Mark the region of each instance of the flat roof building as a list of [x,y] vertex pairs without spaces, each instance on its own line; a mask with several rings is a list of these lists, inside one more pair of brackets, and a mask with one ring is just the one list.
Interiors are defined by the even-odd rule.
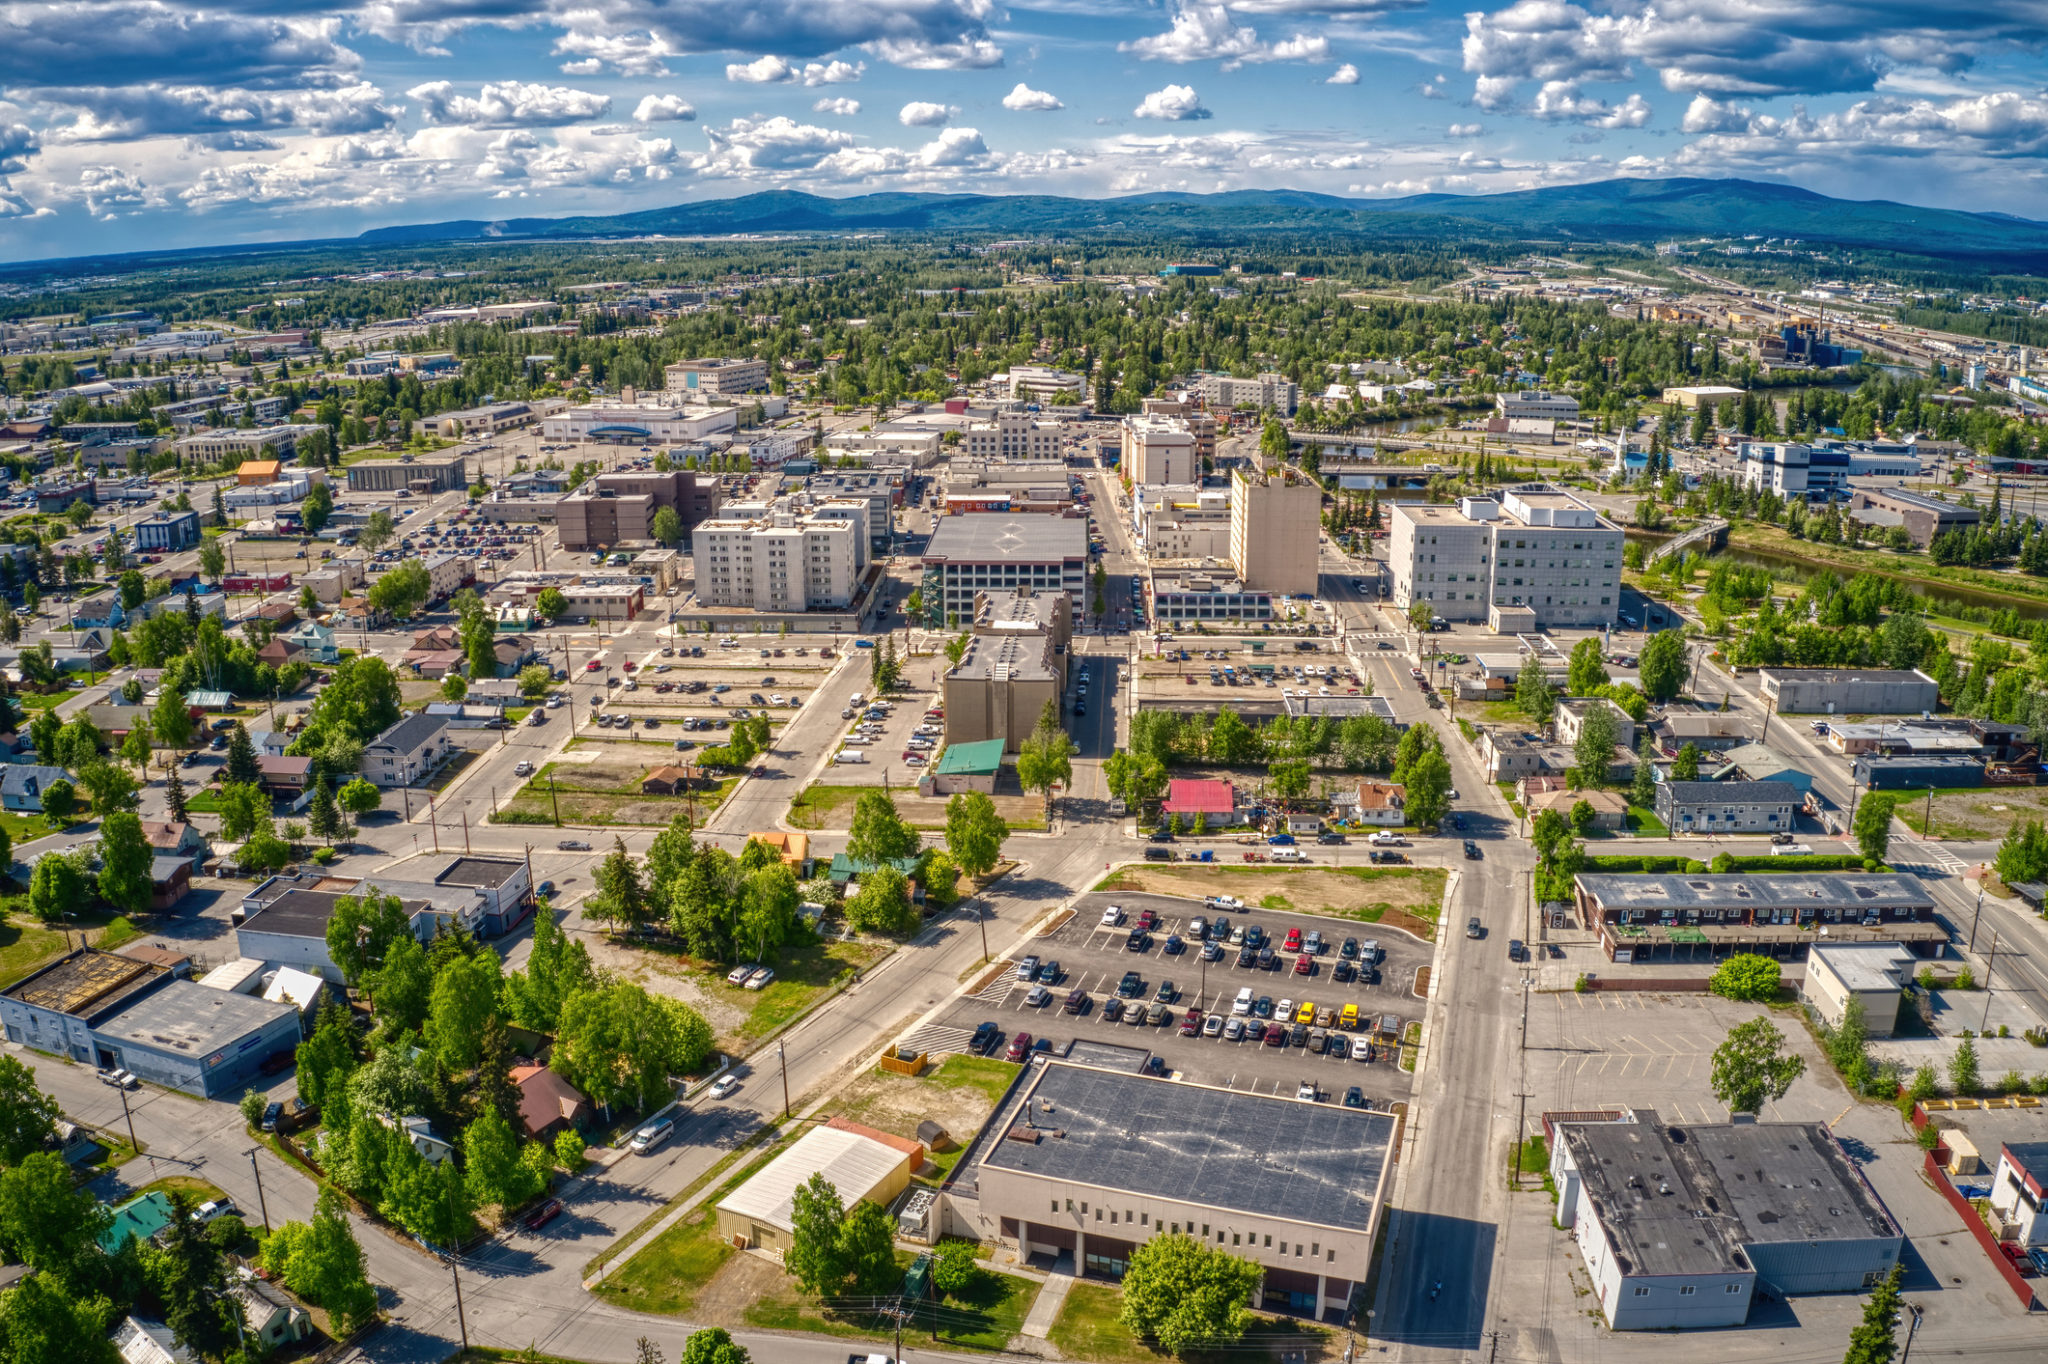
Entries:
[[1242,582],[1250,589],[1282,595],[1314,595],[1318,581],[1322,489],[1314,480],[1285,470],[1261,475],[1239,470],[1232,475],[1230,506],[1230,558]]
[[95,1026],[95,1039],[105,1064],[127,1069],[140,1078],[209,1099],[239,1091],[259,1074],[262,1064],[275,1053],[295,1048],[302,1039],[300,1012],[294,1005],[211,988],[175,979]]
[[653,518],[664,507],[675,511],[685,535],[720,511],[723,486],[718,478],[680,469],[665,472],[645,470],[599,474],[555,502],[554,512],[563,549],[575,551],[633,543],[653,543]]
[[814,1127],[715,1206],[720,1237],[755,1249],[788,1252],[793,1238],[793,1202],[796,1191],[816,1174],[834,1186],[846,1208],[864,1200],[887,1208],[909,1185],[913,1171],[922,1162],[923,1148],[919,1143],[848,1125]]
[[1865,1033],[1873,1039],[1892,1036],[1903,992],[1910,985],[1917,962],[1913,953],[1897,942],[1847,943],[1816,943],[1810,948],[1800,994],[1829,1028],[1841,1027],[1852,1000],[1862,1005]]
[[929,577],[936,574],[936,599],[949,622],[955,617],[962,623],[973,620],[976,594],[1028,587],[1042,593],[1064,592],[1076,620],[1086,594],[1087,522],[1058,516],[971,514],[941,518],[921,557]]
[[977,591],[969,616],[962,621],[973,631],[959,663],[946,671],[942,683],[945,706],[945,735],[949,753],[955,747],[999,741],[1005,752],[1016,753],[1035,728],[1047,702],[1059,703],[1064,697],[1071,651],[1072,613],[1064,593],[1022,588],[1004,592]]
[[1966,530],[1978,525],[1982,518],[1981,510],[1898,488],[1872,488],[1858,487],[1851,495],[1847,509],[1852,517],[1873,525],[1895,524],[1904,526],[1917,548],[1926,549],[1936,536],[1953,530]]
[[1920,670],[1854,669],[1805,669],[1769,667],[1759,670],[1760,689],[1777,713],[1873,714],[1914,714],[1933,711],[1938,703],[1938,683]]
[[665,368],[666,385],[669,391],[691,397],[731,397],[768,387],[768,367],[765,359],[749,357],[745,358],[709,358],[672,363]]
[[1182,1234],[1259,1264],[1265,1273],[1256,1307],[1336,1321],[1348,1314],[1355,1286],[1366,1278],[1390,1179],[1396,1119],[1392,1114],[1163,1079],[1055,1060],[1035,1065],[987,1127],[971,1172],[973,1199],[955,1202],[984,1240],[1001,1240],[1020,1255],[1069,1253],[1082,1275],[1120,1280],[1133,1250],[1155,1236]]
[[1559,1220],[1577,1240],[1608,1326],[1620,1331],[1741,1326],[1760,1290],[1775,1296],[1865,1291],[1881,1281],[1898,1262],[1905,1242],[1899,1226],[1825,1124],[1740,1122],[1666,1126],[1654,1112],[1638,1112],[1628,1121],[1559,1123],[1550,1171],[1558,1189]]
[[1498,497],[1467,497],[1454,506],[1395,503],[1389,544],[1394,606],[1403,611],[1422,601],[1446,621],[1492,620],[1495,607],[1510,609],[1515,628],[1543,629],[1612,626],[1618,613],[1623,532],[1575,494],[1546,485],[1529,484],[1503,490]]
[[1574,899],[1583,922],[1600,934],[1603,947],[1614,961],[1691,960],[1704,953],[1708,960],[1728,953],[1750,952],[1790,959],[1802,958],[1822,927],[1835,942],[1901,942],[1917,953],[1936,954],[1948,934],[1934,919],[1934,898],[1919,878],[1904,873],[1789,873],[1781,874],[1584,874],[1574,879]]
[[1183,421],[1172,417],[1133,415],[1124,417],[1121,429],[1121,467],[1135,485],[1182,485],[1197,482],[1201,475],[1193,434]]
[[74,951],[0,992],[0,1017],[9,1041],[89,1065],[96,1064],[92,1028],[100,1021],[147,994],[168,984],[173,974],[164,966],[126,956],[89,948]]
[[351,492],[442,492],[468,488],[470,483],[466,458],[462,455],[444,456],[429,455],[388,460],[364,460],[348,466],[348,487]]

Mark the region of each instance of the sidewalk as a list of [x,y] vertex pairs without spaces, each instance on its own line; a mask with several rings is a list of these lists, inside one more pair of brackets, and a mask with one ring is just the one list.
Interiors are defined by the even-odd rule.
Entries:
[[1061,1312],[1067,1295],[1076,1278],[1070,1253],[1062,1253],[1045,1279],[1040,1291],[1020,1328],[1020,1334],[1031,1337],[1046,1338]]

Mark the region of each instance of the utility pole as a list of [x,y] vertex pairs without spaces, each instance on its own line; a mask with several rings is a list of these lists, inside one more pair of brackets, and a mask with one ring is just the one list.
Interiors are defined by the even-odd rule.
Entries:
[[462,813],[464,836],[465,857],[471,854],[469,825],[466,804]]
[[466,1330],[466,1319],[460,1285],[458,1254],[452,1249],[448,1257],[454,1286],[460,1336],[465,1352],[469,1347]]
[[1984,890],[1981,875],[1973,915],[1972,924],[1966,950],[1974,950],[1974,942],[1979,922],[1984,895]]
[[247,1153],[251,1162],[262,1216],[266,1235],[270,1234],[271,1228],[267,1213],[267,1206],[261,1182],[260,1167],[257,1162],[256,1151],[252,1146]]
[[790,1103],[787,1078],[786,1055],[784,1044],[782,1040],[778,1039],[778,1058],[781,1074],[781,1080],[785,1104],[784,1115],[785,1122],[790,1118]]
[[1988,1018],[1991,1004],[1992,980],[1994,974],[1999,941],[1998,931],[1995,929],[1983,987],[1985,992],[1985,1005],[1979,1031],[1983,1033],[1988,1023]]
[[119,1089],[121,1096],[125,1119],[131,1140],[131,1144],[137,1152],[141,1153],[140,1139],[136,1136],[125,1086]]
[[1907,1309],[1912,1316],[1908,1326],[1908,1333],[1897,1364],[1907,1364],[1915,1333],[1920,1322],[1923,1309],[1919,1305],[1907,1304]]

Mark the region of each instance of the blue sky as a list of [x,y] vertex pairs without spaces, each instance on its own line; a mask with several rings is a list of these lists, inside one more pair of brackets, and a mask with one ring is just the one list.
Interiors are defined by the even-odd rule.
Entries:
[[1353,196],[1496,191],[1631,175],[1734,175],[1790,181],[1829,194],[2048,216],[2048,0],[1987,0],[1966,7],[1884,0],[1521,0],[1470,9],[1429,0],[1245,0],[1239,4],[1061,0],[1005,7],[988,0],[367,0],[339,6],[302,0],[0,0],[0,259],[339,235],[389,223],[619,211],[783,187],[837,195],[884,189],[1104,195],[1155,189],[1299,188]]

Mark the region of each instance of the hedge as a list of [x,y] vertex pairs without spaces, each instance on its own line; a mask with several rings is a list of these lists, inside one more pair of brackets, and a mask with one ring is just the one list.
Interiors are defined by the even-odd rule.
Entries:
[[[1855,855],[1814,855],[1730,856],[1731,871],[1737,873],[1766,872],[1788,872],[1862,871],[1867,869],[1865,859]],[[1585,872],[1633,873],[1703,873],[1708,861],[1673,855],[1655,856],[1609,855],[1588,855],[1584,867]],[[1876,870],[1888,870],[1880,864]]]

